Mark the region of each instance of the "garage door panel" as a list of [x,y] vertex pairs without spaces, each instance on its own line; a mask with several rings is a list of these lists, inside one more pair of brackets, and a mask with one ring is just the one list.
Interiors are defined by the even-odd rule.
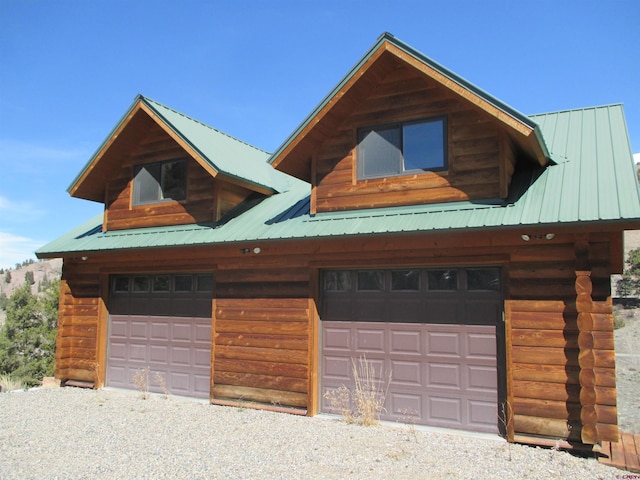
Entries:
[[496,338],[495,327],[486,327],[486,332],[477,332],[471,331],[466,334],[467,356],[470,357],[483,357],[495,359],[496,345]]
[[422,364],[420,361],[409,361],[393,360],[393,358],[390,362],[391,377],[390,388],[398,386],[408,386],[419,387],[424,383],[422,377],[423,373]]
[[189,323],[181,322],[173,320],[171,328],[171,339],[174,341],[185,341],[187,342],[191,340],[191,326]]
[[424,417],[423,400],[423,395],[418,393],[413,394],[409,393],[398,393],[392,392],[389,396],[390,414],[396,419],[407,421],[414,419],[418,421]]
[[178,366],[184,366],[188,367],[191,362],[190,353],[190,349],[187,347],[180,347],[172,346],[171,349],[171,356],[170,356],[172,364]]
[[496,415],[496,409],[495,405],[498,399],[491,401],[468,400],[467,405],[468,423],[472,426],[474,426],[476,430],[491,433],[495,431]]
[[452,356],[459,357],[461,354],[460,334],[456,332],[448,331],[441,329],[437,329],[437,331],[427,331],[427,355],[440,356]]
[[145,362],[147,359],[147,345],[138,343],[130,343],[128,346],[128,357],[127,355],[128,360],[133,361]]
[[407,294],[403,296],[396,296],[391,303],[388,314],[388,320],[392,322],[400,322],[405,323],[408,319],[413,318],[417,319],[422,317],[422,313],[424,313],[424,306],[422,301],[418,295],[412,294]]
[[495,392],[497,388],[497,383],[496,370],[495,366],[492,367],[488,366],[468,365],[467,368],[468,387],[469,390],[492,392]]
[[349,352],[350,350],[350,346],[351,328],[339,328],[327,327],[324,332],[323,341],[323,346],[325,350],[339,350]]
[[466,306],[465,310],[464,323],[468,325],[480,325],[495,324],[501,314],[501,311],[494,298],[495,295],[490,295],[488,299],[474,299],[465,301]]
[[428,365],[427,388],[443,388],[460,390],[462,387],[462,381],[461,366],[457,364],[445,363],[429,363]]
[[422,347],[421,342],[422,336],[420,330],[397,330],[393,329],[389,331],[390,343],[389,353],[394,356],[399,355],[411,355],[420,356],[422,353]]
[[459,398],[446,397],[440,396],[428,396],[428,417],[430,422],[434,425],[442,426],[444,425],[461,427],[463,418],[462,413],[462,400]]
[[111,333],[112,337],[126,337],[128,334],[128,324],[127,320],[122,318],[118,316],[119,317],[111,316]]
[[169,348],[165,345],[151,345],[149,348],[149,352],[150,362],[154,362],[164,364],[169,360]]
[[149,337],[151,341],[164,341],[168,338],[169,334],[169,325],[166,321],[164,322],[150,321],[150,333]]
[[374,352],[381,353],[385,352],[385,331],[382,329],[364,329],[358,328],[355,333],[356,337],[356,348],[359,353],[370,353]]
[[204,342],[209,343],[211,340],[211,324],[204,325],[200,324],[196,324],[194,327],[194,342]]
[[147,321],[143,320],[138,321],[136,320],[131,320],[129,328],[129,337],[132,339],[142,339],[146,340],[148,338],[147,327]]
[[350,382],[351,378],[351,361],[349,357],[325,355],[323,358],[323,368],[324,376],[327,381],[333,381],[340,380],[346,382]]
[[384,299],[374,298],[369,298],[367,299],[355,299],[354,301],[353,316],[355,320],[370,322],[382,322],[386,320],[386,302]]
[[436,324],[456,324],[461,323],[460,320],[461,300],[459,296],[448,292],[438,297],[430,294],[425,300],[428,306],[428,311],[425,312],[425,317],[423,321]]

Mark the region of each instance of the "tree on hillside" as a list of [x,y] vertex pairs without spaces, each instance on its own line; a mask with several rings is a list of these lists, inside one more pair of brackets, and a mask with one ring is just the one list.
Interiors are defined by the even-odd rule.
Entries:
[[4,280],[5,282],[5,283],[9,284],[11,281],[11,272],[8,270],[7,269]]
[[0,332],[0,373],[9,374],[28,385],[38,385],[44,376],[49,376],[53,374],[58,308],[59,281],[56,281],[38,298],[30,292],[30,285],[26,284],[19,288],[9,297],[6,308],[6,320]]
[[640,248],[637,248],[630,251],[626,262],[627,266],[621,279],[616,284],[617,292],[619,297],[623,297],[640,296]]
[[26,284],[31,285],[32,285],[35,283],[33,271],[26,271],[25,274],[24,280]]

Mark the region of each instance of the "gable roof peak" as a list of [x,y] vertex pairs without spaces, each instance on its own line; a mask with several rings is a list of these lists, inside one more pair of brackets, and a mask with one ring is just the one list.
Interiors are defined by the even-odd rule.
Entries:
[[[412,66],[476,105],[516,132],[528,142],[534,144],[535,155],[541,166],[549,162],[549,155],[538,124],[532,119],[471,83],[409,45],[403,42],[389,32],[384,32],[378,38],[376,42],[367,52],[316,107],[271,156],[269,162],[277,168],[288,155],[300,143],[301,139],[308,135],[333,107],[337,99],[341,98],[355,83],[359,77],[363,73],[374,63],[378,61],[382,52],[387,52]],[[291,172],[291,168],[281,167],[285,171]]]

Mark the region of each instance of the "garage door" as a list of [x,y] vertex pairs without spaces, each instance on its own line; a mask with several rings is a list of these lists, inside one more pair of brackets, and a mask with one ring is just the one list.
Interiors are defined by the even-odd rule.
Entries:
[[498,433],[498,386],[496,329],[501,313],[500,269],[494,268],[440,269],[330,271],[323,274],[322,349],[322,411],[332,413],[339,413],[324,394],[344,386],[353,390],[353,360],[365,359],[374,368],[387,394],[381,419],[482,432]]
[[182,274],[176,275],[118,275],[111,278],[109,305],[109,338],[106,382],[108,386],[132,389],[136,388],[133,378],[138,370],[150,368],[150,391],[160,393],[168,392],[173,395],[209,398],[211,354],[211,312],[213,280],[211,275]]

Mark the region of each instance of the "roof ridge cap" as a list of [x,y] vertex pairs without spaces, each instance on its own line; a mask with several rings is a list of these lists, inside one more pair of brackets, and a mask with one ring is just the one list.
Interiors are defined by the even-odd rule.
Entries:
[[530,114],[527,116],[532,116],[534,117],[546,115],[555,114],[574,112],[599,109],[602,108],[607,108],[623,106],[623,102],[616,102],[618,103],[604,104],[591,106],[572,108],[566,108],[561,110],[541,112],[541,113]]
[[150,102],[162,107],[187,119],[201,125],[230,139],[254,149],[266,154],[267,155],[271,155],[271,153],[263,149],[256,146],[218,129],[199,120],[191,116],[177,110],[162,103],[148,97],[142,95],[138,95],[138,98],[148,104]]

